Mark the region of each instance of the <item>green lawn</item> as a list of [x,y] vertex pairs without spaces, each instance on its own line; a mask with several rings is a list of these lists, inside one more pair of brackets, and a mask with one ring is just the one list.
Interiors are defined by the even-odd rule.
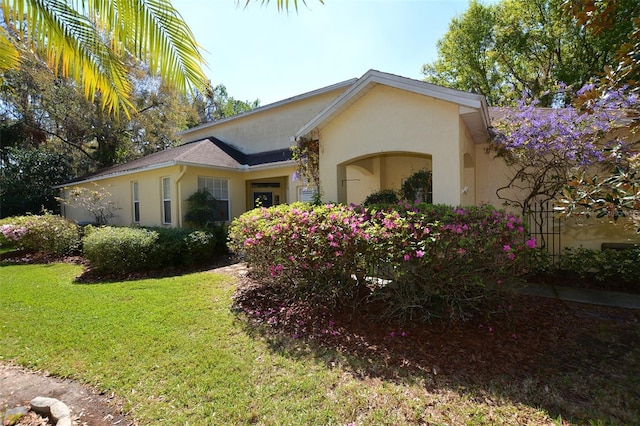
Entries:
[[14,361],[29,368],[44,369],[57,376],[68,377],[90,384],[106,392],[114,392],[132,418],[143,424],[241,424],[296,425],[300,424],[343,425],[353,422],[358,425],[436,424],[557,424],[544,411],[505,396],[504,390],[492,394],[490,385],[480,390],[450,385],[444,377],[429,375],[394,380],[357,376],[339,353],[309,349],[299,340],[269,341],[259,333],[253,333],[230,310],[234,278],[204,272],[169,278],[87,285],[73,283],[74,278],[81,273],[81,267],[65,264],[0,266],[0,361]]

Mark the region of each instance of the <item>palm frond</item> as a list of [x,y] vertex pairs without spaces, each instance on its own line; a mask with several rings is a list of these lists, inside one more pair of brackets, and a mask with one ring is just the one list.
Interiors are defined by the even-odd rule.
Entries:
[[[128,115],[134,110],[129,98],[131,87],[124,61],[127,54],[149,63],[150,71],[184,92],[195,90],[205,92],[208,80],[202,68],[205,62],[193,35],[179,13],[167,0],[1,0],[5,22],[13,37],[5,40],[23,43],[43,57],[54,70],[72,78],[83,86],[85,94],[89,99],[93,99],[97,91],[101,92],[103,108],[116,113],[123,112]],[[4,52],[0,41],[0,56]]]

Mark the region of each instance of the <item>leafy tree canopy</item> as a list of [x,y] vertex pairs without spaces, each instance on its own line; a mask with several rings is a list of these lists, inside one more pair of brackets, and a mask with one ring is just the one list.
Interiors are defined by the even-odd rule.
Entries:
[[70,165],[63,155],[51,152],[44,149],[31,149],[16,147],[9,147],[0,150],[0,217],[23,215],[27,213],[37,214],[44,210],[59,212],[59,205],[55,198],[57,191],[51,187],[62,183],[71,177]]
[[423,65],[425,80],[433,83],[483,94],[487,97],[489,104],[499,106],[514,105],[523,95],[540,100],[545,107],[561,100],[568,104],[570,99],[558,97],[558,85],[565,84],[578,89],[614,61],[617,51],[630,40],[634,30],[633,21],[628,17],[640,15],[640,4],[635,0],[616,0],[617,6],[610,10],[607,30],[598,32],[589,30],[584,23],[567,11],[567,5],[560,0],[502,0],[496,4],[488,5],[472,0],[467,11],[451,21],[448,31],[438,43],[438,57],[434,62]]

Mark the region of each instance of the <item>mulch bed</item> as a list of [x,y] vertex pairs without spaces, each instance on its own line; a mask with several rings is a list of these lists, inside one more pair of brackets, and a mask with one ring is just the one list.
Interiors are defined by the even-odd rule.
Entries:
[[358,309],[329,309],[300,302],[294,303],[284,301],[268,287],[244,276],[240,281],[235,297],[235,308],[244,314],[250,323],[263,326],[267,333],[315,342],[321,346],[358,359],[358,370],[371,359],[366,375],[386,375],[383,370],[390,368],[397,373],[398,366],[407,371],[419,371],[481,381],[505,375],[519,377],[555,374],[553,369],[564,350],[571,354],[584,341],[590,340],[590,351],[606,350],[611,343],[594,341],[591,330],[606,323],[613,324],[624,336],[624,344],[632,345],[640,343],[638,328],[640,321],[640,311],[574,303],[532,296],[519,295],[501,305],[495,305],[489,314],[478,314],[467,320],[436,319],[429,322],[419,322],[404,324],[381,320],[375,306]]

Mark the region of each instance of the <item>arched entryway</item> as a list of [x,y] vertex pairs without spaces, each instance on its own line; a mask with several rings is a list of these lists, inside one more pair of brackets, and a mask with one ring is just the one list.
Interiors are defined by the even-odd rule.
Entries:
[[387,189],[400,190],[403,181],[419,170],[432,170],[432,156],[427,154],[400,152],[391,152],[382,154],[372,155],[349,160],[337,166],[338,180],[338,200],[333,200],[348,204],[352,203],[359,204],[371,193]]

